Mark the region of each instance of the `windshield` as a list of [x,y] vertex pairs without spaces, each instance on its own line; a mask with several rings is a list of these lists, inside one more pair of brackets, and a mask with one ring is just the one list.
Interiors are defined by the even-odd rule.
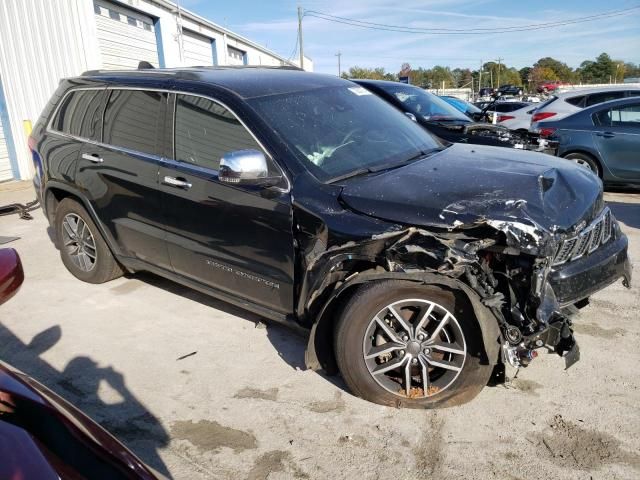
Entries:
[[257,112],[280,136],[298,156],[309,170],[323,182],[365,169],[376,169],[418,156],[422,153],[443,147],[438,141],[417,124],[381,99],[362,87],[354,85],[323,88],[299,92],[253,98],[249,103]]
[[461,112],[437,96],[417,87],[403,84],[381,84],[379,87],[399,100],[405,110],[412,113],[417,116],[421,116],[427,120],[436,121],[443,121],[460,120],[468,122],[469,118]]
[[444,100],[456,108],[460,111],[468,114],[481,113],[481,109],[471,103],[461,99],[453,97],[440,97]]

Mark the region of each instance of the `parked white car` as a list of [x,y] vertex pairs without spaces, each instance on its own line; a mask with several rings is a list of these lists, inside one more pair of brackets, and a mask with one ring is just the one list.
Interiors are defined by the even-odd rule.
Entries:
[[[488,106],[486,113],[489,119],[494,123],[506,126],[506,127],[514,130],[521,127],[513,128],[507,123],[515,118],[513,113],[524,108],[535,109],[530,103],[519,101],[500,101]],[[527,124],[523,129],[528,129],[529,124]],[[493,121],[494,116],[497,118]]]
[[531,119],[530,131],[536,133],[541,133],[545,121],[557,121],[579,111],[584,108],[604,102],[631,96],[640,96],[640,87],[632,87],[624,84],[598,88],[564,90],[550,96],[545,102],[538,106]]
[[[515,131],[527,131],[530,127],[532,115],[536,110],[537,106],[527,103],[525,104],[520,104],[517,109],[509,111],[498,111],[497,116],[496,123]],[[497,108],[501,106],[500,104],[496,104]],[[493,107],[488,110],[493,111]],[[503,106],[500,110],[504,110]],[[509,107],[512,106],[510,102]]]

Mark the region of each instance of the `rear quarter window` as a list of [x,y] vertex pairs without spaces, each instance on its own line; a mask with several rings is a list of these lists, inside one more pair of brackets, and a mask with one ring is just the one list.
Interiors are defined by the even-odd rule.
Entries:
[[54,130],[66,134],[88,139],[99,141],[101,134],[101,125],[103,105],[103,96],[104,90],[74,90],[64,96],[52,122],[51,127]]
[[577,107],[582,107],[584,99],[585,99],[585,95],[580,95],[582,96],[579,96],[568,98],[565,101],[570,104]]
[[603,92],[592,94],[587,96],[585,106],[590,106],[602,103],[608,101],[625,97],[625,91],[611,91],[609,92]]

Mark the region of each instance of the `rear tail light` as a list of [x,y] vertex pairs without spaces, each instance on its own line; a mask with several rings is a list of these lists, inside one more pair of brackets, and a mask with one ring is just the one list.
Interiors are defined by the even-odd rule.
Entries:
[[558,129],[554,128],[544,127],[545,128],[540,128],[539,131],[540,136],[544,138],[547,138],[553,135],[553,133]]
[[515,118],[514,116],[504,115],[499,115],[497,119],[497,122],[502,122],[508,120],[514,119]]
[[532,118],[532,122],[535,122],[549,118],[556,115],[556,113],[554,112],[539,112],[534,114]]

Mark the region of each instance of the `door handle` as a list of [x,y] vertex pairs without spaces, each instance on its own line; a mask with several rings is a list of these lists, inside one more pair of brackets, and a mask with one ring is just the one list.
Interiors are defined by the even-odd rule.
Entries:
[[103,162],[103,158],[96,154],[91,154],[83,153],[82,156],[83,159],[90,161],[94,163],[101,163]]
[[164,176],[164,183],[173,186],[180,188],[186,189],[190,189],[192,186],[192,184],[182,179],[168,176]]
[[595,134],[598,136],[600,136],[606,138],[611,138],[615,137],[615,134],[612,132],[599,132]]

